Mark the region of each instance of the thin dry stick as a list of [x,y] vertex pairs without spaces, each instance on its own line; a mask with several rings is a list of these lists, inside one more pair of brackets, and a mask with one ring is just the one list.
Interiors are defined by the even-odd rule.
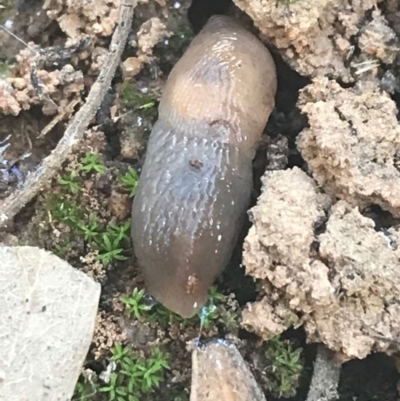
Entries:
[[16,214],[45,187],[62,166],[63,162],[67,159],[73,148],[82,138],[88,126],[95,115],[107,90],[109,88],[124,49],[131,26],[133,15],[133,11],[137,4],[137,0],[125,0],[120,7],[120,12],[118,24],[112,38],[108,54],[98,77],[92,87],[84,105],[79,110],[75,115],[66,130],[63,137],[49,156],[44,159],[39,168],[27,176],[23,189],[17,190],[0,203],[0,228],[7,226]]

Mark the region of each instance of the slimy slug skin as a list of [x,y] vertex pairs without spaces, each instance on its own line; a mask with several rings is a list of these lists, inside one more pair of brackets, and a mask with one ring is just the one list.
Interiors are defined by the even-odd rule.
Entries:
[[274,62],[267,48],[253,35],[227,16],[212,16],[170,73],[159,106],[159,117],[151,133],[144,165],[132,208],[132,240],[138,263],[142,271],[148,292],[166,307],[186,318],[194,316],[206,302],[209,287],[229,262],[248,209],[252,190],[252,162],[263,131],[274,105],[277,82]]

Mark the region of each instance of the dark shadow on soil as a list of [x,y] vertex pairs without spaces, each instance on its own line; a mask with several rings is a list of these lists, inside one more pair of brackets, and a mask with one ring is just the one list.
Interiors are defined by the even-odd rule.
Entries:
[[207,21],[212,15],[219,14],[225,14],[228,10],[233,0],[193,0],[190,7],[188,11],[188,18],[193,30],[196,34],[200,31]]
[[[276,138],[282,136],[287,138],[289,148],[288,167],[299,166],[303,166],[304,162],[300,154],[297,150],[295,142],[298,135],[307,125],[307,119],[296,106],[300,89],[309,83],[308,79],[303,77],[289,67],[276,52],[272,51],[277,68],[278,86],[277,91],[275,108],[268,121],[265,131],[265,136],[269,135],[270,138]],[[251,226],[251,222],[247,219],[242,231],[230,263],[220,278],[219,282],[221,290],[225,292],[234,292],[239,303],[242,307],[248,302],[253,302],[256,298],[256,286],[253,280],[250,276],[246,276],[244,269],[241,265],[242,260],[243,242]],[[268,140],[263,140],[257,153],[253,164],[254,184],[254,189],[252,198],[250,208],[256,205],[257,199],[261,192],[261,178],[268,167],[268,160],[267,156],[268,146]]]
[[400,93],[398,92],[396,92],[392,97],[396,104],[398,112],[397,113],[397,118],[399,122],[400,120]]
[[384,230],[397,225],[400,223],[400,220],[393,217],[391,213],[387,211],[382,209],[379,205],[375,204],[368,207],[361,211],[362,215],[371,219],[375,222],[375,230],[378,231]]
[[400,378],[399,374],[396,369],[393,359],[384,354],[375,354],[370,356],[366,359],[361,361],[357,360],[348,362],[343,366],[339,388],[340,397],[338,401],[371,401],[375,400],[382,401],[393,401],[398,400],[397,387],[397,382]]

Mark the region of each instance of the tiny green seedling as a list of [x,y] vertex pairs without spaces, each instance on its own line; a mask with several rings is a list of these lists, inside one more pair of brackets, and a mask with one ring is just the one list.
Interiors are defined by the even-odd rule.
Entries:
[[121,239],[117,237],[114,237],[108,233],[104,233],[101,238],[100,247],[101,249],[99,255],[97,255],[98,260],[99,260],[105,265],[109,264],[115,260],[127,260],[126,256],[122,255],[124,250],[121,246]]
[[200,314],[200,327],[206,329],[210,328],[212,322],[216,320],[218,316],[218,311],[216,306],[212,303],[210,305],[206,305],[201,309]]
[[103,233],[100,240],[97,240],[97,244],[99,248],[100,253],[97,257],[104,265],[108,265],[110,263],[115,260],[125,260],[128,258],[123,255],[124,249],[123,242],[127,243],[129,241],[129,237],[128,233],[130,226],[130,222],[128,221],[121,226],[110,225],[105,233]]
[[86,380],[82,381],[78,381],[75,388],[74,395],[72,399],[72,401],[88,401],[93,400],[93,396],[95,396],[98,390],[98,385],[95,383],[90,382]]
[[108,393],[109,401],[138,401],[142,399],[144,394],[149,394],[159,387],[164,378],[164,374],[165,370],[170,369],[166,355],[157,347],[152,349],[149,357],[145,358],[140,356],[128,347],[123,347],[120,343],[116,343],[113,352],[112,360],[116,363],[116,369],[110,376],[110,380],[107,386],[101,388],[100,391]]
[[99,392],[107,392],[109,396],[109,401],[124,401],[128,400],[136,401],[136,399],[128,399],[128,389],[122,384],[123,376],[113,372],[110,376],[110,380],[108,386],[100,388]]
[[208,329],[218,321],[228,324],[230,328],[234,328],[237,324],[236,317],[233,312],[228,309],[224,304],[227,297],[221,293],[214,286],[210,288],[208,301],[198,314],[189,319],[185,319],[158,303],[149,304],[146,299],[146,295],[144,289],[135,288],[130,296],[125,296],[121,297],[121,301],[125,304],[129,315],[137,319],[145,318],[152,323],[157,323],[164,327],[174,324],[179,324],[188,327],[195,326],[199,323],[201,329]]
[[0,79],[5,79],[3,78],[11,77],[12,75],[11,68],[12,70],[13,65],[10,65],[6,60],[5,62],[1,61],[0,64]]
[[69,243],[64,243],[62,244],[56,244],[53,251],[54,251],[55,254],[61,258],[64,258],[67,253],[71,248],[71,244]]
[[226,297],[225,295],[218,291],[218,290],[216,286],[212,286],[209,290],[209,298],[210,302],[214,303],[221,302],[225,301]]
[[128,172],[124,175],[120,177],[121,182],[125,185],[126,190],[129,191],[129,196],[132,197],[136,194],[136,192],[139,180],[139,176],[137,172],[132,167],[128,167]]
[[74,170],[68,175],[64,175],[64,176],[59,178],[58,183],[66,190],[72,193],[73,194],[77,194],[79,191],[80,186],[79,185],[77,178],[78,176],[78,172]]
[[94,241],[98,238],[99,234],[100,226],[98,222],[92,214],[89,218],[89,219],[88,223],[84,224],[83,222],[79,223],[78,226],[82,233],[86,241]]
[[111,235],[112,235],[120,241],[125,240],[129,241],[129,236],[130,222],[129,220],[126,222],[121,226],[118,226],[111,224],[108,228]]
[[198,315],[200,319],[200,327],[205,329],[209,329],[212,325],[214,323],[218,320],[222,318],[221,312],[226,311],[220,306],[223,305],[227,297],[223,294],[218,291],[216,286],[212,286],[209,291],[208,301],[204,307],[201,310]]
[[[62,229],[55,252],[61,256],[66,255],[70,248],[71,241],[79,238],[85,241],[91,250],[97,252],[96,259],[106,266],[115,261],[126,260],[125,251],[130,247],[130,238],[129,234],[130,220],[120,225],[110,225],[105,228],[104,218],[83,201],[88,194],[81,191],[85,174],[96,172],[101,174],[107,171],[101,161],[101,155],[87,152],[80,160],[78,167],[57,179],[61,190],[48,197],[46,205],[49,218],[49,224],[54,228],[52,224],[53,220],[68,226],[69,230]],[[135,171],[131,168],[124,180],[128,184],[130,191],[134,191],[138,179]]]
[[100,160],[100,156],[97,154],[90,153],[86,153],[84,157],[83,157],[81,161],[82,165],[82,169],[85,173],[96,172],[102,174],[104,174],[105,171],[105,167]]
[[151,108],[155,106],[156,104],[156,102],[152,100],[138,107],[139,110],[146,110]]
[[72,228],[76,227],[79,221],[82,214],[82,210],[79,207],[74,201],[62,200],[57,198],[50,201],[54,204],[54,210],[53,208],[52,213],[56,219],[63,222]]
[[129,352],[129,348],[127,347],[123,347],[121,343],[117,342],[114,347],[113,351],[113,354],[111,358],[114,361],[121,361],[126,357],[128,356]]
[[[49,214],[57,220],[66,224],[71,229],[70,234],[80,236],[99,252],[96,258],[102,262],[105,266],[116,260],[126,260],[127,258],[124,253],[128,246],[130,240],[129,238],[130,220],[119,226],[115,225],[111,225],[104,231],[103,225],[99,223],[95,214],[88,215],[88,211],[78,205],[78,196],[74,196],[72,200],[65,199],[58,194],[51,197],[48,202]],[[70,189],[75,176],[74,175],[65,180],[65,177],[61,183]],[[60,254],[64,253],[64,249],[57,249]],[[77,183],[77,188],[79,191],[79,186]]]
[[154,348],[151,353],[151,357],[144,361],[145,362],[140,370],[143,372],[143,377],[142,384],[141,388],[144,393],[150,393],[154,387],[158,387],[163,380],[163,376],[162,374],[165,369],[170,369],[168,362],[167,362],[165,354],[158,348]]
[[153,98],[147,94],[136,90],[132,84],[126,82],[122,84],[121,96],[122,94],[122,100],[126,108],[142,112],[142,114],[146,117],[152,118],[156,116],[157,112],[157,101]]
[[301,360],[300,361],[302,349],[300,348],[295,349],[289,340],[283,340],[278,337],[276,337],[268,341],[265,354],[270,363],[266,370],[269,386],[271,391],[280,397],[284,397],[286,398],[294,396],[296,393],[303,367]]
[[144,301],[145,292],[144,289],[140,290],[137,288],[135,288],[132,293],[130,297],[124,296],[121,297],[121,301],[126,304],[129,314],[133,316],[137,319],[139,319],[145,315],[145,314],[151,310],[152,306],[146,305]]

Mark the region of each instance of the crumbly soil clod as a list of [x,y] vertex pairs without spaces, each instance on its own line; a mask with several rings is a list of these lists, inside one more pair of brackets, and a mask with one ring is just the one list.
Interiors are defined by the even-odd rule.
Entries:
[[342,362],[354,358],[365,358],[370,352],[385,352],[399,347],[400,326],[396,317],[400,310],[400,279],[398,273],[398,250],[399,232],[394,228],[390,230],[390,239],[382,232],[376,231],[374,221],[361,215],[358,209],[341,200],[329,210],[330,200],[304,172],[295,168],[291,170],[266,173],[264,179],[264,191],[251,213],[254,223],[244,244],[244,263],[247,273],[261,281],[263,295],[259,301],[247,307],[243,313],[243,326],[267,340],[293,325],[303,324],[309,341],[322,343],[335,352],[337,360]]
[[[376,75],[377,67],[382,63],[390,63],[398,50],[398,40],[392,28],[387,25],[386,17],[382,16],[377,6],[383,2],[382,0],[353,1],[347,0],[325,0],[316,2],[312,0],[304,0],[291,2],[281,1],[254,0],[250,1],[242,0],[234,0],[235,4],[252,18],[266,40],[278,48],[285,61],[293,68],[301,74],[309,77],[328,76],[348,83],[357,81],[361,78],[360,69],[366,65],[355,67],[361,61],[366,61],[370,64],[366,70],[370,76]],[[366,16],[372,11],[372,21]]]
[[301,92],[299,100],[300,109],[308,116],[309,126],[299,136],[297,142],[301,155],[305,160],[312,175],[320,186],[332,197],[342,199],[362,209],[372,204],[377,204],[397,217],[400,217],[400,171],[398,161],[400,153],[400,126],[397,120],[397,107],[388,95],[378,90],[368,89],[361,92],[360,89],[343,89],[336,82],[323,78],[317,78]]

